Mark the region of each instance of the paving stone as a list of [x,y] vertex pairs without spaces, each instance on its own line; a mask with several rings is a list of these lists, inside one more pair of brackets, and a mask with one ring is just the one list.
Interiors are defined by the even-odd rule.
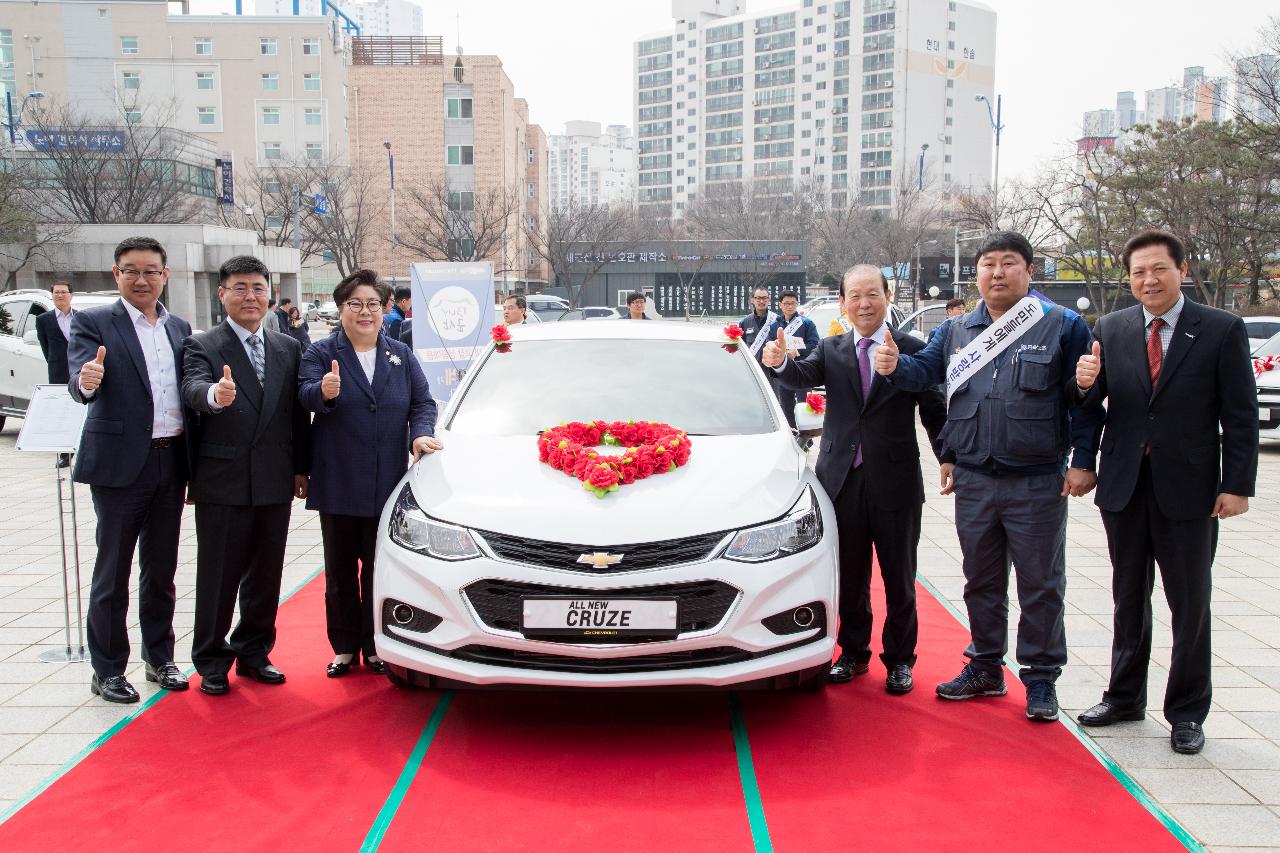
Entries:
[[1216,769],[1196,769],[1192,768],[1164,769],[1147,768],[1134,770],[1132,775],[1152,797],[1167,805],[1180,803],[1256,805],[1257,800],[1223,772]]
[[1170,804],[1167,810],[1201,841],[1210,845],[1225,844],[1253,847],[1274,845],[1280,836],[1280,817],[1264,805],[1230,805]]
[[[1259,801],[1270,806],[1280,806],[1280,770],[1238,770],[1231,774],[1235,782]],[[1274,842],[1280,847],[1280,838]]]

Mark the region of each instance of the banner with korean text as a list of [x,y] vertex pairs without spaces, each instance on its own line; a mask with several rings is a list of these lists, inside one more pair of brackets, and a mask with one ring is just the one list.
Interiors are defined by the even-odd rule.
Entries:
[[490,262],[418,262],[411,265],[412,313],[412,343],[429,382],[433,398],[439,403],[448,401],[472,362],[489,344],[489,331],[497,321],[494,299],[493,268]]

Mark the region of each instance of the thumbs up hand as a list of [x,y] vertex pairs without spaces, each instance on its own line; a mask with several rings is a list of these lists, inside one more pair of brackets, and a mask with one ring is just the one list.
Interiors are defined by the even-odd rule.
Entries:
[[776,340],[771,340],[765,344],[763,352],[762,361],[765,366],[773,368],[779,367],[784,363],[786,355],[785,346],[785,332],[781,327],[778,331]]
[[224,408],[230,405],[234,402],[236,394],[236,387],[232,377],[231,370],[229,366],[224,365],[223,374],[222,378],[216,383],[214,390],[214,401],[219,407]]
[[86,392],[94,392],[100,385],[104,376],[104,363],[106,352],[105,346],[99,346],[95,358],[82,366],[79,381],[81,389]]
[[1101,344],[1095,340],[1092,344],[1090,353],[1081,356],[1077,364],[1076,373],[1077,386],[1082,392],[1092,388],[1102,368]]
[[876,348],[874,359],[874,369],[881,375],[888,376],[896,371],[899,355],[899,350],[890,332],[886,332],[883,343]]
[[331,371],[322,378],[321,385],[321,391],[323,398],[327,401],[331,401],[337,398],[340,393],[340,378],[339,363],[334,359],[331,364]]

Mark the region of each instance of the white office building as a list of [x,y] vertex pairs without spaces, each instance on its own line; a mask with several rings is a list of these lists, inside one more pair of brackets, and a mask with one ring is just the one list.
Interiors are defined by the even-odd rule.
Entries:
[[1116,119],[1116,111],[1109,109],[1101,109],[1084,113],[1082,125],[1083,136],[1090,138],[1105,138],[1117,136]]
[[564,134],[553,134],[548,137],[549,206],[553,209],[564,209],[572,203],[579,205],[608,205],[616,203],[629,204],[634,198],[636,178],[635,141],[630,128],[624,125],[611,125],[603,131],[600,122],[571,121],[566,123]]
[[1235,99],[1234,106],[1239,113],[1255,121],[1280,123],[1276,94],[1280,94],[1280,56],[1272,54],[1260,54],[1238,60],[1235,65],[1234,95]]
[[981,3],[932,0],[804,0],[756,14],[745,14],[742,0],[673,0],[673,30],[636,41],[634,51],[638,176],[637,200],[644,211],[677,214],[699,195],[722,183],[751,182],[758,190],[809,185],[838,207],[855,200],[881,209],[895,206],[895,188],[915,178],[922,164],[926,184],[942,193],[989,187],[992,176],[993,129],[986,104],[974,101],[979,95],[994,106],[995,12]]
[[[377,0],[373,2],[346,2],[335,0],[332,4],[336,6],[355,23],[360,26],[360,36],[365,37],[404,36],[423,36],[423,12],[422,7],[408,0]],[[258,15],[293,15],[295,0],[256,0],[255,10]],[[300,15],[322,15],[322,0],[297,0]]]

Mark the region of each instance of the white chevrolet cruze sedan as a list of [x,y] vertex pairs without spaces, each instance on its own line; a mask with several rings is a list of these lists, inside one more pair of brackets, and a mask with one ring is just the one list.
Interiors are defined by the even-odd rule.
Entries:
[[[617,321],[513,327],[510,351],[485,350],[440,416],[437,434],[446,448],[410,468],[382,515],[374,587],[377,650],[396,685],[452,683],[591,687],[718,686],[751,682],[776,688],[823,685],[836,640],[837,544],[832,504],[805,463],[765,377],[744,346],[726,350],[720,328],[682,323]],[[687,433],[693,448],[686,465],[639,480],[598,499],[581,481],[539,460],[538,434],[563,422],[661,421]]]

